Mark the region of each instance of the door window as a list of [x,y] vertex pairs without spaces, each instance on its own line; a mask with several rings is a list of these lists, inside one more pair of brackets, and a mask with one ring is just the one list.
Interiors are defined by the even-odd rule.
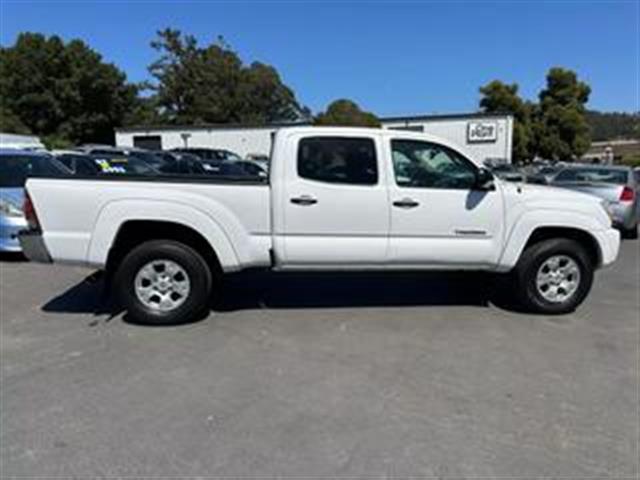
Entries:
[[298,150],[297,169],[299,177],[322,182],[357,185],[375,185],[378,180],[377,162],[374,141],[369,138],[323,137],[308,137],[300,140]]
[[474,186],[476,179],[476,168],[471,162],[461,155],[448,147],[428,142],[409,140],[392,140],[391,144],[394,172],[397,185],[403,187],[454,189],[470,189]]

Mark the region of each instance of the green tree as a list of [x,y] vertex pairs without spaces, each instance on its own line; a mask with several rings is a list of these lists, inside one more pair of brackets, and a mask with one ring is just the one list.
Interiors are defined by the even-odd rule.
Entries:
[[522,100],[518,94],[518,84],[506,84],[498,80],[494,80],[479,89],[482,96],[480,102],[480,106],[483,111],[489,113],[511,113],[514,117],[513,140],[513,162],[518,163],[525,162],[533,157],[533,133],[531,119],[532,106],[528,103]]
[[156,81],[152,86],[162,118],[169,123],[226,123],[249,122],[262,124],[270,122],[296,120],[302,115],[303,109],[298,103],[292,90],[283,83],[274,67],[256,62],[247,66],[221,37],[214,43],[204,47],[199,46],[195,38],[172,29],[162,30],[151,44],[161,55],[148,69]]
[[535,115],[534,132],[537,154],[545,158],[559,160],[568,160],[578,158],[587,151],[591,143],[589,126],[587,122],[585,105],[588,100],[591,90],[587,84],[578,80],[576,73],[570,70],[556,67],[550,69],[546,78],[546,88],[541,91],[539,95],[540,102]]
[[0,132],[20,134],[29,134],[31,133],[28,127],[21,121],[19,117],[5,106],[3,98],[0,101],[3,101],[0,105]]
[[327,107],[326,111],[319,114],[314,118],[314,123],[318,125],[353,126],[372,127],[380,127],[380,121],[373,113],[361,110],[359,106],[353,101],[346,99],[339,99],[334,101]]
[[17,118],[19,123],[34,134],[50,139],[53,144],[63,144],[71,142],[107,142],[113,139],[113,128],[120,125],[128,113],[137,103],[137,87],[127,82],[124,74],[112,64],[105,63],[100,55],[80,40],[72,40],[66,43],[56,35],[49,37],[35,33],[21,33],[14,45],[0,50],[0,97],[2,101],[3,118]]

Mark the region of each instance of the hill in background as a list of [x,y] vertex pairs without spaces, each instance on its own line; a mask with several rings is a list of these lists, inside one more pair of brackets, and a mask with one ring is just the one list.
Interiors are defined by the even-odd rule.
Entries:
[[599,141],[619,139],[640,139],[640,112],[632,113],[610,112],[587,111],[587,120],[591,128],[591,137],[593,141]]

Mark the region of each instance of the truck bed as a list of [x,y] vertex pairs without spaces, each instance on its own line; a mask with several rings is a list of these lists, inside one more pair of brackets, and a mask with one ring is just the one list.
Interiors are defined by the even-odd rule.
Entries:
[[124,223],[132,221],[172,220],[209,236],[220,247],[221,262],[226,270],[235,270],[239,265],[260,266],[270,265],[269,251],[271,246],[270,191],[267,181],[258,178],[151,176],[75,177],[35,177],[28,180],[27,188],[36,209],[42,227],[44,240],[53,260],[104,266],[111,243]]

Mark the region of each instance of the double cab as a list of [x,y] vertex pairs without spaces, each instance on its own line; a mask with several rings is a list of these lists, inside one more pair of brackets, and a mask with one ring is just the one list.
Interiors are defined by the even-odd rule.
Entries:
[[269,268],[281,270],[450,270],[483,271],[509,275],[513,295],[530,311],[552,314],[571,312],[582,302],[590,290],[595,270],[615,261],[621,240],[605,203],[593,196],[550,187],[502,182],[480,166],[462,148],[443,139],[417,132],[343,127],[296,127],[280,129],[274,137],[268,178],[153,174],[110,177],[53,176],[28,179],[25,212],[30,226],[20,237],[25,254],[33,260],[86,265],[108,270],[114,291],[135,321],[159,324],[189,321],[202,313],[225,273],[250,268]]

